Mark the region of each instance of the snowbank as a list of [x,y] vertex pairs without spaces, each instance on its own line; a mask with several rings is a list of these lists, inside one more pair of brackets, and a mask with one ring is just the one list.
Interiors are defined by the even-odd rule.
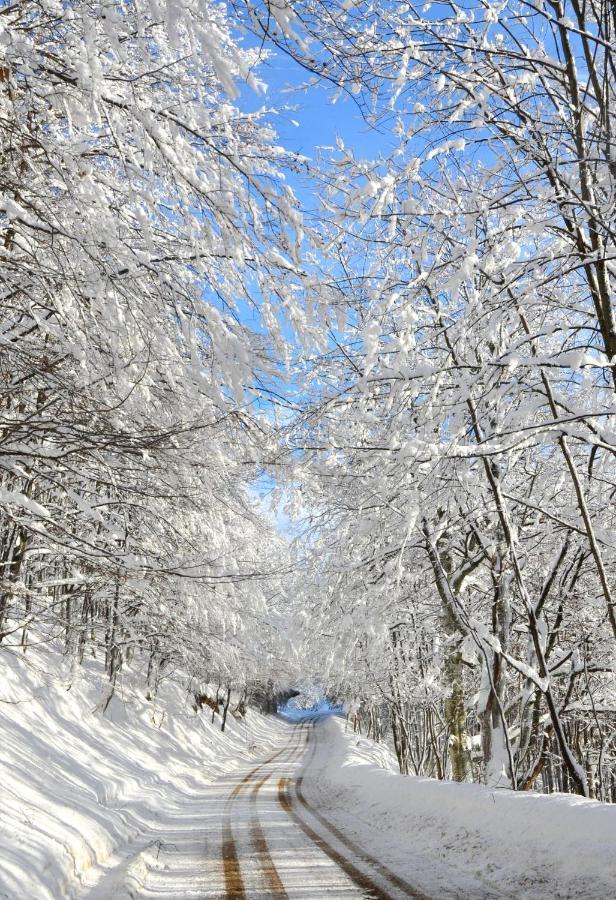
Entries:
[[180,821],[187,838],[204,818],[208,785],[243,760],[265,752],[279,740],[276,722],[249,711],[246,722],[237,722],[229,715],[225,734],[219,732],[219,717],[212,727],[209,709],[195,714],[187,689],[171,679],[163,684],[156,700],[148,703],[143,696],[142,681],[127,673],[104,715],[101,711],[110,689],[96,660],[81,668],[51,650],[42,649],[28,654],[0,652],[0,711],[0,897],[10,900],[66,900],[80,896],[116,898],[139,895],[148,868],[165,858],[163,845]]
[[616,896],[616,807],[567,795],[548,796],[492,789],[397,775],[394,757],[386,748],[346,731],[343,719],[328,719],[317,725],[317,747],[304,784],[307,798],[320,806],[328,817],[420,889],[437,898],[462,898],[515,897],[535,900],[567,898],[578,900],[605,900]]

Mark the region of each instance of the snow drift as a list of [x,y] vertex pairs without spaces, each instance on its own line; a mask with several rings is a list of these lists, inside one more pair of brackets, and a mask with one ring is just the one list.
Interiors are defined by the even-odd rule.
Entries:
[[119,898],[139,894],[149,866],[163,861],[165,844],[181,825],[187,840],[197,834],[207,806],[206,791],[212,781],[254,754],[263,754],[276,740],[276,722],[249,710],[246,721],[237,721],[229,716],[225,733],[220,734],[218,718],[212,726],[208,709],[195,714],[189,693],[179,680],[164,682],[155,701],[145,701],[137,678],[126,674],[104,715],[101,711],[109,695],[109,685],[95,660],[80,668],[58,653],[44,649],[34,653],[3,653],[3,682],[0,691],[0,781],[3,787],[0,808],[0,897],[10,900],[68,900],[79,896]]
[[503,897],[590,900],[614,897],[616,881],[616,807],[568,795],[542,795],[490,789],[478,785],[436,781],[432,779],[399,776],[393,755],[383,746],[345,731],[344,720],[329,718],[318,727],[316,749],[305,786],[307,796],[360,843],[425,892],[437,898],[472,898]]

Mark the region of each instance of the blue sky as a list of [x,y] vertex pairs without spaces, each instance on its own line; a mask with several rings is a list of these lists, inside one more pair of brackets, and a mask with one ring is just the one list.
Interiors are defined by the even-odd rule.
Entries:
[[263,74],[268,84],[268,96],[279,105],[286,103],[297,107],[293,112],[280,117],[279,131],[283,144],[291,149],[313,157],[317,146],[333,146],[338,135],[347,145],[357,149],[360,155],[372,155],[383,142],[382,136],[369,127],[362,117],[360,109],[348,94],[342,94],[336,99],[337,92],[329,84],[312,85],[308,90],[299,90],[300,86],[309,79],[310,75],[284,54],[278,53],[263,66]]
[[[337,136],[360,157],[372,158],[391,144],[392,138],[370,127],[363,118],[360,110],[354,99],[347,94],[337,92],[335,88],[324,82],[302,90],[302,86],[312,79],[310,74],[281,51],[275,51],[261,65],[257,74],[268,86],[266,97],[256,94],[245,86],[238,104],[246,110],[255,110],[265,105],[281,111],[273,119],[281,144],[286,148],[315,160],[319,148],[334,148]],[[308,208],[315,206],[314,187],[298,180],[292,183],[303,204]]]

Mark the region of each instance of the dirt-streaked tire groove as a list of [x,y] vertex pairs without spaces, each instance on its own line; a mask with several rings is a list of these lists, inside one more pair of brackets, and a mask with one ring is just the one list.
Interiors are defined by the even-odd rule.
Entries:
[[[368,864],[383,878],[407,896],[416,900],[429,900],[427,895],[393,872],[380,861],[355,843],[308,802],[302,792],[303,775],[299,775],[295,783],[295,792],[298,800],[307,811],[359,860]],[[375,896],[382,897],[389,897],[389,895],[376,885],[366,876],[361,873],[362,878],[374,886],[370,890],[381,892]],[[312,750],[306,768],[314,757],[316,750],[316,736],[312,741]],[[360,871],[348,860],[344,861],[356,871]],[[314,731],[314,727],[308,731],[308,742]],[[330,847],[340,860],[345,858]],[[326,843],[325,839],[321,837],[322,842]],[[311,833],[318,834],[311,829]],[[292,802],[289,794],[289,802]]]
[[286,777],[279,779],[278,788],[279,803],[293,820],[318,848],[330,858],[351,880],[362,892],[366,892],[372,900],[394,900],[391,895],[386,892],[370,878],[358,869],[351,861],[344,857],[336,850],[319,834],[310,827],[297,813],[293,805],[289,790],[290,780]]
[[223,838],[222,855],[225,884],[225,896],[226,900],[242,900],[246,897],[237,850],[231,829],[223,824]]
[[253,806],[251,822],[251,839],[258,856],[262,873],[269,889],[276,900],[287,900],[288,896],[271,856],[265,835],[259,820],[256,808],[257,796],[261,788],[271,778],[271,773],[268,773],[254,785],[251,795]]
[[[285,753],[289,752],[293,753],[299,749],[302,725],[295,729],[289,744],[266,759],[248,773],[235,787],[228,798],[223,815],[222,858],[225,887],[225,900],[245,900],[247,894],[241,871],[240,862],[231,822],[231,812],[233,804],[244,788],[252,782],[261,770]],[[277,895],[283,900],[287,896],[271,858],[263,832],[259,834],[260,824],[256,832],[252,829],[253,844],[257,850],[265,879],[270,885],[279,884],[283,892]],[[268,775],[253,792],[255,799],[259,788],[270,776]],[[262,859],[261,850],[265,849],[266,857]]]

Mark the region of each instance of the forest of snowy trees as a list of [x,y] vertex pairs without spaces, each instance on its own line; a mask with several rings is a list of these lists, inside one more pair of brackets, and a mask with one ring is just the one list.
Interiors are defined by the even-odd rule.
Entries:
[[178,3],[14,3],[0,10],[3,28],[2,129],[2,544],[1,647],[27,647],[33,625],[38,639],[62,639],[69,654],[103,653],[112,684],[124,660],[137,650],[146,655],[149,683],[170,665],[186,665],[192,675],[228,679],[250,676],[253,659],[241,639],[246,632],[266,657],[276,628],[267,601],[278,589],[270,576],[283,566],[282,542],[251,505],[247,487],[273,437],[252,409],[260,385],[275,376],[281,353],[271,333],[245,324],[237,309],[257,305],[256,296],[275,298],[294,268],[284,254],[296,254],[298,219],[292,198],[282,183],[281,170],[287,164],[269,125],[258,115],[244,115],[234,104],[239,80],[253,81],[254,52],[241,51],[231,35],[229,22],[216,3],[185,10]]
[[[346,0],[238,0],[227,8],[211,0],[8,0],[0,6],[0,283],[1,287],[0,654],[32,654],[39,642],[56,642],[76,663],[94,655],[105,660],[111,691],[124,664],[139,661],[148,693],[169,670],[243,692],[313,676],[346,703],[356,728],[395,745],[401,772],[526,790],[565,791],[616,802],[616,9],[610,0],[475,0],[421,4]],[[339,143],[308,160],[280,141],[266,90],[269,59],[282,60],[295,79],[352,108],[380,138],[376,150]],[[264,486],[278,496],[293,527],[279,529],[259,498]]]

